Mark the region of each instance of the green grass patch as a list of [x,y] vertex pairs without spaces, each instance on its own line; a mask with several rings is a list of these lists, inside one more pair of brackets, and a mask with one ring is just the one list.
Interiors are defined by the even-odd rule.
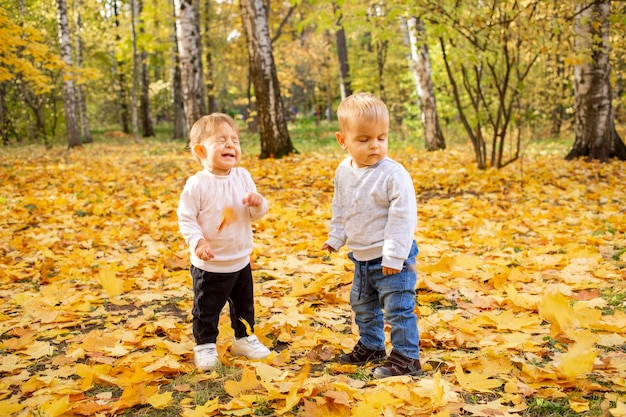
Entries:
[[552,399],[550,400],[540,398],[536,398],[529,400],[527,409],[524,414],[524,416],[531,417],[546,417],[551,416],[558,417],[581,416],[599,416],[603,415],[601,407],[604,400],[604,396],[595,396],[595,395],[588,398],[581,398],[582,401],[587,401],[589,410],[581,412],[574,411],[571,407],[569,398]]

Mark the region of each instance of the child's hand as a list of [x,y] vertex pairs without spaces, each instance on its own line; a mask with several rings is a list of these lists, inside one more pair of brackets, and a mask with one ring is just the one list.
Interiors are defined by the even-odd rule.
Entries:
[[195,250],[195,254],[201,259],[207,261],[209,261],[215,257],[215,256],[209,243],[205,240],[200,240],[197,245]]
[[262,205],[263,201],[263,197],[259,194],[253,192],[249,192],[243,199],[242,202],[245,206],[252,207],[257,207]]
[[326,243],[325,243],[322,248],[322,250],[328,250],[329,254],[330,253],[336,252],[336,249],[335,249]]
[[384,276],[393,275],[398,273],[402,271],[400,270],[399,270],[383,266],[382,267],[382,272]]

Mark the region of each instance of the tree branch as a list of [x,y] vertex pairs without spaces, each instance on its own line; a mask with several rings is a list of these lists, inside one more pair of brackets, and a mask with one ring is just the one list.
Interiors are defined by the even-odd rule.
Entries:
[[283,27],[286,24],[294,10],[296,9],[297,5],[292,5],[294,6],[291,6],[283,20],[281,22],[276,32],[275,36],[270,40],[273,45],[275,41],[281,36]]

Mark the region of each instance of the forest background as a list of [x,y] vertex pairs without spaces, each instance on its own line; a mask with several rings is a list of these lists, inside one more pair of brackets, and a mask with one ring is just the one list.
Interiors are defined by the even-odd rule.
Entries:
[[569,157],[588,156],[604,161],[611,157],[626,159],[626,148],[616,130],[623,108],[625,2],[597,1],[556,2],[545,0],[468,2],[458,1],[375,2],[353,1],[321,2],[312,1],[264,2],[260,0],[228,1],[117,1],[84,0],[20,1],[0,8],[0,30],[3,52],[0,59],[0,125],[3,144],[34,140],[48,145],[63,137],[71,148],[92,140],[92,132],[114,129],[135,137],[153,137],[158,129],[167,129],[174,138],[185,138],[188,127],[203,114],[220,110],[243,119],[251,130],[260,132],[260,157],[280,157],[295,151],[285,123],[297,117],[331,118],[339,100],[353,92],[366,91],[379,95],[389,104],[395,131],[403,138],[421,138],[429,150],[445,148],[446,140],[471,141],[479,168],[500,167],[518,158],[528,139],[558,137],[569,122],[576,137]]
[[[292,2],[36,1],[21,1],[0,6],[0,121],[2,137],[0,275],[0,410],[13,415],[443,415],[626,415],[626,349],[624,167],[619,149],[622,143],[625,2],[491,1]],[[420,279],[418,301],[425,378],[371,381],[369,367],[340,367],[331,359],[355,343],[347,299],[352,270],[343,252],[330,257],[320,252],[330,211],[333,170],[343,156],[334,143],[336,104],[351,91],[368,91],[384,97],[392,114],[391,156],[403,163],[414,177],[419,206]],[[185,150],[187,128],[194,115],[217,110],[231,114],[241,123],[246,165],[273,206],[269,217],[255,225],[255,251],[252,257],[257,279],[258,335],[277,352],[267,362],[251,363],[229,356],[228,322],[222,321],[219,351],[226,365],[212,373],[194,373],[188,314],[191,306],[187,253],[176,229],[175,208],[184,179],[198,168]],[[593,152],[594,143],[609,143],[605,155]],[[183,63],[180,50],[194,47],[198,50]],[[185,34],[198,34],[195,46],[181,41]],[[267,23],[265,32],[245,25],[250,21]],[[181,10],[193,11],[186,31]],[[269,100],[267,91],[276,86],[279,100]],[[585,84],[595,87],[585,98]]]

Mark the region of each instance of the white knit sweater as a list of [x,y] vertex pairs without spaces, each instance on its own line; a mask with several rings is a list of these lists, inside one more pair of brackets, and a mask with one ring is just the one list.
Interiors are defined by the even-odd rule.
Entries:
[[389,158],[384,159],[374,166],[356,169],[351,166],[351,158],[347,157],[339,165],[335,174],[335,191],[332,206],[333,211],[330,226],[329,238],[326,243],[336,250],[346,244],[358,261],[368,261],[382,257],[382,266],[400,270],[409,253],[414,237],[417,219],[416,197],[411,177],[401,164]]
[[[262,218],[268,210],[268,202],[264,199],[260,207],[247,207],[241,202],[248,192],[257,192],[256,187],[248,171],[240,167],[232,168],[228,176],[217,176],[207,170],[199,171],[188,179],[181,194],[177,212],[180,231],[189,247],[191,263],[200,269],[211,272],[235,272],[243,268],[249,263],[253,245],[251,221]],[[196,246],[201,239],[205,239],[211,246],[216,258],[206,261],[198,258],[195,253]],[[232,208],[236,217],[234,221],[220,231],[218,229],[222,220],[223,210],[227,207]]]

